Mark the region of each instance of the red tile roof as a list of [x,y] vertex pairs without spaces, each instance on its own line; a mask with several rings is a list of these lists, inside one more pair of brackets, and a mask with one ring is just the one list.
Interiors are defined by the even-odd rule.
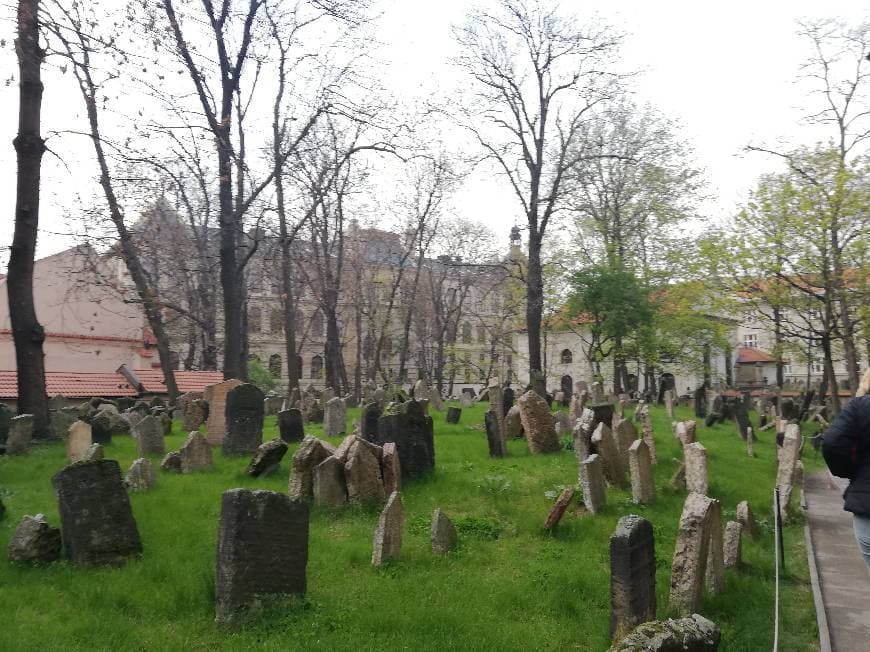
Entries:
[[777,361],[769,354],[759,349],[744,347],[739,347],[737,350],[737,363],[740,364],[763,363],[773,363]]
[[[222,372],[192,371],[175,371],[175,379],[181,394],[192,391],[201,392],[206,386],[224,381]],[[131,371],[142,383],[145,393],[158,394],[166,392],[164,376],[160,369],[135,369]]]
[[[49,396],[61,395],[71,398],[84,398],[96,396],[107,397],[134,397],[138,394],[125,380],[121,375],[114,372],[46,372],[46,389]],[[17,372],[8,370],[0,370],[0,399],[17,399],[18,394],[17,385]]]

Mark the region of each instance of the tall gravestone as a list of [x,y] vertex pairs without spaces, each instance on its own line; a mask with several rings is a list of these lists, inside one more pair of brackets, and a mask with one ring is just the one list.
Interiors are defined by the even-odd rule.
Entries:
[[323,426],[324,436],[329,437],[337,436],[345,433],[346,429],[346,407],[342,398],[334,397],[325,403],[324,410],[324,422]]
[[215,590],[215,609],[217,622],[232,624],[246,612],[255,608],[265,599],[290,595],[304,595],[306,591],[306,569],[308,557],[309,522],[309,508],[304,502],[291,500],[286,494],[262,490],[232,489],[223,493],[218,539]]
[[522,395],[517,402],[520,412],[520,416],[530,452],[534,454],[554,452],[561,450],[561,446],[555,431],[554,422],[549,407],[544,399],[534,391],[529,391]]
[[378,432],[374,443],[382,446],[388,442],[394,442],[397,448],[403,477],[417,477],[435,469],[435,456],[432,418],[424,414],[423,409],[416,400],[390,404],[378,421]]
[[490,409],[485,414],[485,427],[489,452],[489,456],[493,458],[500,458],[505,456],[506,452],[506,445],[501,431],[500,422],[494,410]]
[[184,403],[182,410],[182,427],[183,431],[191,431],[198,430],[201,425],[206,422],[209,412],[209,404],[201,398],[192,398]]
[[702,386],[697,387],[694,393],[694,411],[696,419],[704,419],[707,415],[707,404],[706,387]]
[[304,438],[304,427],[302,413],[298,408],[289,408],[289,409],[278,412],[277,417],[278,426],[281,439],[287,443],[301,442]]
[[226,399],[228,392],[242,383],[239,379],[230,379],[205,388],[204,395],[209,407],[206,431],[206,437],[209,443],[214,446],[222,444],[226,431]]
[[262,435],[264,415],[264,397],[262,391],[253,384],[243,383],[231,389],[226,396],[226,431],[223,441],[223,453],[229,455],[254,453],[262,442]]
[[584,503],[588,511],[594,514],[602,510],[605,504],[606,498],[606,490],[603,466],[598,454],[592,454],[581,463],[581,484]]
[[690,614],[698,610],[703,592],[705,578],[708,574],[708,563],[712,565],[708,575],[721,581],[722,552],[721,511],[719,501],[697,493],[690,493],[685,502],[680,519],[672,566],[669,606],[672,612],[679,614]]
[[165,453],[165,445],[163,431],[163,427],[157,417],[149,415],[139,421],[133,429],[133,434],[136,439],[140,457],[145,457],[149,455],[154,455],[163,456]]
[[69,428],[66,443],[66,449],[67,459],[70,464],[80,460],[84,454],[92,444],[92,434],[91,425],[82,421],[75,421]]
[[381,405],[377,401],[373,401],[366,404],[363,409],[361,426],[362,430],[362,437],[368,441],[376,442],[378,435],[378,421],[382,413]]
[[592,441],[598,452],[607,479],[613,486],[625,487],[629,486],[628,477],[627,458],[621,454],[612,430],[605,423],[598,423],[592,436]]
[[706,495],[708,487],[707,460],[707,450],[700,442],[695,442],[683,447],[686,471],[686,487],[690,492],[694,492]]
[[22,414],[11,419],[10,427],[6,442],[6,455],[17,455],[25,453],[30,449],[33,436],[33,415],[29,414]]
[[634,502],[640,504],[653,504],[656,495],[652,463],[647,445],[642,439],[638,439],[629,448],[628,455],[632,489],[632,497]]
[[86,565],[121,565],[129,558],[142,554],[142,544],[118,463],[114,459],[72,464],[53,476],[52,481],[58,500],[64,546],[66,556],[75,563]]
[[637,625],[654,620],[656,616],[655,561],[654,535],[651,523],[640,516],[630,515],[621,517],[610,540],[611,598],[611,620],[610,631],[612,640],[619,640]]
[[379,518],[378,524],[374,533],[373,543],[372,566],[381,567],[385,561],[397,559],[400,555],[403,536],[404,520],[404,508],[399,492],[393,492],[389,497],[385,506]]
[[446,423],[453,424],[458,424],[460,420],[461,414],[461,408],[451,406],[447,408],[446,419]]

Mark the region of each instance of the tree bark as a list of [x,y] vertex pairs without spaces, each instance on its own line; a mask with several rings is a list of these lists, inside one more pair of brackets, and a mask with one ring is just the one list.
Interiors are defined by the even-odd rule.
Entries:
[[33,436],[46,439],[49,435],[49,410],[46,390],[43,345],[45,334],[36,314],[33,293],[33,269],[38,230],[40,189],[40,167],[45,145],[40,133],[40,119],[43,88],[40,69],[44,54],[38,43],[39,31],[38,13],[40,0],[20,0],[18,7],[18,36],[16,44],[20,75],[20,98],[18,134],[14,141],[17,158],[17,177],[15,227],[9,262],[7,284],[11,326],[16,355],[18,398],[18,414],[33,414]]
[[528,339],[530,382],[533,381],[534,372],[543,373],[541,346],[541,330],[543,311],[543,274],[541,262],[541,240],[535,232],[531,232],[529,236],[527,282],[526,321]]

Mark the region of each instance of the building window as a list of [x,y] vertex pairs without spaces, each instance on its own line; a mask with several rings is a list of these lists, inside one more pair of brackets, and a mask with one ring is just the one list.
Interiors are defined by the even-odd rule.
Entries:
[[793,372],[793,368],[791,362],[784,362],[783,365],[783,373],[786,375],[791,375]]
[[283,316],[281,310],[273,309],[270,314],[270,333],[280,333],[282,329]]
[[248,317],[248,326],[249,332],[260,332],[262,328],[262,312],[259,307],[249,308]]
[[573,361],[573,354],[571,350],[567,348],[561,351],[560,358],[562,364],[571,364]]
[[462,326],[462,343],[466,344],[470,344],[472,340],[472,327],[470,323],[466,322]]
[[758,348],[758,335],[754,333],[748,333],[744,335],[743,344],[744,348]]
[[280,378],[282,369],[282,360],[280,354],[272,354],[269,359],[269,369],[270,375],[274,378]]
[[824,372],[824,364],[822,360],[816,359],[811,362],[811,372],[814,373],[820,374]]
[[310,371],[310,375],[312,379],[320,378],[323,368],[323,358],[319,355],[314,355],[311,360]]

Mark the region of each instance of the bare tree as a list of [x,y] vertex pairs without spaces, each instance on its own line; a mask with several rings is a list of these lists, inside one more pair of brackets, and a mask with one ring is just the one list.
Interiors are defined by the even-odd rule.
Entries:
[[540,385],[542,368],[541,328],[543,312],[543,281],[541,250],[547,228],[563,205],[565,176],[578,162],[576,145],[588,110],[607,97],[610,77],[602,67],[616,48],[619,39],[602,26],[591,23],[581,28],[574,20],[538,0],[498,0],[496,12],[477,10],[455,34],[464,51],[457,61],[476,82],[477,100],[468,112],[473,121],[469,127],[488,158],[494,161],[509,182],[527,220],[528,250],[526,324],[528,333],[530,376]]
[[8,271],[7,285],[11,325],[16,354],[18,398],[17,406],[19,414],[33,414],[33,435],[41,438],[49,435],[49,410],[46,390],[43,346],[45,332],[36,315],[33,293],[33,267],[38,232],[41,158],[45,150],[45,143],[40,134],[40,117],[43,87],[40,68],[45,54],[39,44],[39,0],[18,0],[18,37],[15,44],[19,63],[20,79],[19,128],[14,144],[17,155],[17,176],[15,226]]

